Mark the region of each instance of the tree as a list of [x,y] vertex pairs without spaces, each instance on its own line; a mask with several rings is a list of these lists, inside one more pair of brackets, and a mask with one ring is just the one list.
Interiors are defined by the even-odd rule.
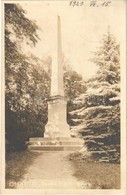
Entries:
[[5,4],[5,68],[6,88],[6,92],[7,102],[5,103],[9,104],[10,101],[11,103],[11,107],[13,106],[12,101],[8,100],[9,96],[11,99],[11,95],[13,94],[14,90],[17,90],[17,99],[15,99],[15,103],[17,100],[21,95],[22,93],[21,89],[25,87],[21,83],[27,81],[28,78],[26,72],[27,67],[29,64],[28,58],[24,55],[21,49],[21,43],[23,40],[27,41],[27,44],[34,45],[37,43],[38,37],[37,33],[38,27],[34,22],[27,19],[25,15],[26,13],[19,4]]
[[65,94],[65,98],[66,96],[68,100],[71,101],[82,93],[86,91],[85,82],[83,80],[82,76],[75,71],[73,70],[68,71],[68,69],[64,74],[64,78]]
[[30,72],[32,66],[29,62],[29,59],[22,51],[21,43],[24,41],[29,45],[35,45],[39,39],[37,33],[38,27],[35,22],[31,21],[26,17],[26,13],[19,4],[5,4],[5,41],[5,97],[5,108],[6,132],[6,136],[7,140],[13,144],[17,141],[19,147],[22,143],[19,142],[24,142],[25,137],[22,139],[20,134],[24,135],[23,137],[27,136],[24,125],[24,115],[27,115],[28,109],[25,109],[31,104],[30,97],[33,95],[27,92],[34,85],[32,81],[29,76],[30,76],[29,72]]
[[71,113],[74,118],[74,120],[78,118],[77,123],[79,125],[78,129],[82,134],[85,140],[85,143],[88,149],[96,160],[107,161],[119,161],[120,155],[120,96],[120,45],[116,43],[114,36],[109,32],[104,37],[100,47],[98,51],[94,53],[94,56],[92,60],[99,68],[97,74],[91,79],[87,83],[87,89],[86,94],[77,98],[74,102],[82,102],[82,108],[78,110]]
[[90,60],[93,62],[99,67],[99,69],[97,73],[96,80],[97,78],[98,82],[106,82],[110,84],[116,84],[120,82],[120,49],[120,45],[116,43],[115,37],[109,32],[108,33],[108,34],[103,36],[102,45],[97,52],[94,53],[94,58]]
[[64,91],[65,97],[67,100],[67,121],[69,125],[73,125],[74,121],[73,123],[72,118],[70,114],[69,113],[77,108],[76,104],[73,103],[74,99],[80,95],[81,94],[86,92],[86,87],[85,82],[82,77],[82,75],[81,75],[74,70],[72,68],[69,62],[65,57],[66,56],[63,56],[63,60],[64,74]]

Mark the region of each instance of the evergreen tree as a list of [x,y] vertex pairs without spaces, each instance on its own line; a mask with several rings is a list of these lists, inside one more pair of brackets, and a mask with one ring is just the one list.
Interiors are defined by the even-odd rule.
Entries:
[[91,61],[95,63],[98,67],[98,71],[96,75],[91,79],[87,83],[87,89],[86,94],[82,95],[75,99],[75,103],[79,105],[81,104],[82,108],[71,113],[73,115],[75,122],[78,118],[77,123],[78,127],[77,127],[83,136],[85,141],[86,146],[96,160],[98,159],[102,161],[119,161],[120,155],[120,96],[120,45],[116,43],[114,36],[109,32],[104,37],[100,47],[98,51],[94,53],[94,57]]

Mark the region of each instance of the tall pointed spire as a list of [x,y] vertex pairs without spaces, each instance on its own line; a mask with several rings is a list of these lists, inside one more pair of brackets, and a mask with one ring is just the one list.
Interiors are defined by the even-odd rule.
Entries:
[[51,96],[58,96],[56,95],[64,96],[63,81],[63,72],[62,55],[62,50],[61,33],[61,27],[60,16],[57,16],[57,56],[55,52],[55,56],[53,56],[52,63],[52,68],[51,85]]

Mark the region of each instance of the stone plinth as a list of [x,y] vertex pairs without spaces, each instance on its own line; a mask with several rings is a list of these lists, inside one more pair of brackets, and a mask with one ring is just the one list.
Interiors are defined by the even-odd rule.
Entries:
[[70,133],[69,126],[67,123],[67,118],[66,105],[67,103],[62,96],[53,96],[55,97],[51,97],[48,101],[48,122],[45,128],[44,138],[45,137],[55,138],[60,137],[70,137]]
[[30,138],[29,142],[28,147],[30,150],[38,150],[50,152],[51,151],[80,151],[82,149],[84,142],[82,139],[78,138],[66,137],[52,138],[46,137],[48,138]]

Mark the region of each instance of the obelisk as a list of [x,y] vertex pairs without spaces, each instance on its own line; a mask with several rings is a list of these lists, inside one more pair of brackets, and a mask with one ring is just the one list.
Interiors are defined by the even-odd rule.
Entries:
[[62,54],[62,50],[61,35],[61,31],[60,16],[58,16],[57,19],[57,49],[52,57],[52,65],[51,84],[51,96],[48,101],[48,122],[45,128],[44,138],[45,137],[55,138],[62,137],[70,137],[69,125],[67,123],[67,103],[64,97],[63,77],[63,73]]

